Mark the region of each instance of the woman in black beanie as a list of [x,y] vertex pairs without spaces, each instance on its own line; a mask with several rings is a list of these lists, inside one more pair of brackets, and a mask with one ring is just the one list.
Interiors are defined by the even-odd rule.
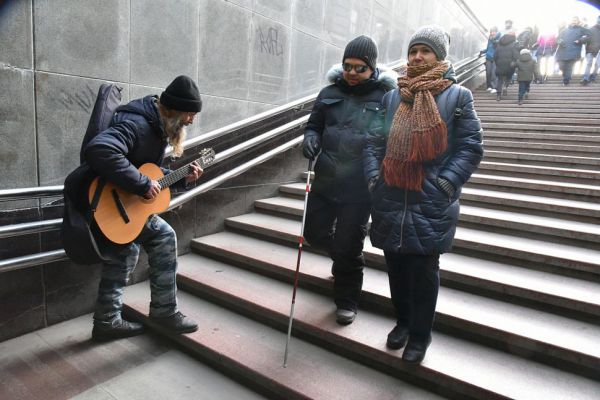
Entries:
[[393,71],[382,73],[377,67],[377,46],[368,36],[360,36],[349,42],[345,49],[341,66],[333,67],[327,74],[330,85],[320,91],[305,130],[303,152],[306,158],[313,159],[319,155],[315,167],[315,176],[308,202],[304,236],[311,246],[325,249],[333,261],[332,271],[334,278],[334,300],[337,307],[336,320],[341,326],[352,323],[356,315],[362,286],[364,261],[362,250],[370,211],[370,198],[362,167],[362,154],[368,126],[381,111],[381,100],[384,94],[395,87],[397,77]]

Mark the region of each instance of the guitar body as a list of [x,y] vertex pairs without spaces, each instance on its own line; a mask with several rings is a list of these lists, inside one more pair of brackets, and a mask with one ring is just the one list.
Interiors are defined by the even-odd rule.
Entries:
[[[149,200],[137,195],[123,190],[107,181],[101,193],[94,217],[95,221],[102,232],[110,241],[119,244],[125,244],[133,241],[141,232],[149,216],[156,213],[161,213],[168,208],[170,201],[170,191],[168,187],[162,189],[156,198]],[[154,180],[158,180],[164,176],[161,169],[157,165],[150,163],[145,163],[139,169],[141,173]],[[91,205],[91,203],[100,178],[96,178],[89,187],[88,196]],[[124,219],[122,210],[124,210],[126,217]],[[119,200],[122,209],[118,204]],[[118,202],[114,197],[117,196]]]

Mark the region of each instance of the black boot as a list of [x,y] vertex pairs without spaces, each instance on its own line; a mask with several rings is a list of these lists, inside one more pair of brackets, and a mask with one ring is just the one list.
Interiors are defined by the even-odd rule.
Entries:
[[144,332],[144,328],[142,324],[125,320],[120,318],[117,318],[111,322],[107,322],[95,321],[92,332],[92,340],[98,342],[102,342],[116,339],[129,337],[138,335]]
[[400,349],[405,346],[408,339],[409,332],[408,328],[398,325],[396,325],[393,330],[388,333],[386,345],[389,349],[396,350]]
[[497,94],[497,101],[500,101],[501,99],[501,94],[499,91]]
[[420,363],[424,359],[427,349],[431,342],[431,337],[424,340],[420,339],[416,339],[410,338],[403,353],[402,357],[403,361],[410,363]]
[[189,318],[184,315],[180,312],[179,312],[167,317],[158,317],[150,316],[151,320],[157,323],[162,327],[174,333],[179,333],[177,334],[195,332],[198,328],[198,324]]

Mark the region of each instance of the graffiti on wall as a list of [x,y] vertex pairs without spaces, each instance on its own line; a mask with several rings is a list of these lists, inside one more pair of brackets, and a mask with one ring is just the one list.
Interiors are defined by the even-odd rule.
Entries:
[[283,47],[283,42],[279,40],[279,33],[278,29],[271,27],[265,30],[264,31],[262,27],[258,27],[256,36],[257,40],[257,46],[260,52],[266,54],[277,56],[281,56],[284,52]]
[[89,85],[85,85],[85,87],[81,89],[74,91],[69,92],[64,89],[60,91],[59,97],[59,101],[68,109],[73,111],[80,110],[80,109],[86,112],[90,112],[95,102],[96,98],[96,93]]

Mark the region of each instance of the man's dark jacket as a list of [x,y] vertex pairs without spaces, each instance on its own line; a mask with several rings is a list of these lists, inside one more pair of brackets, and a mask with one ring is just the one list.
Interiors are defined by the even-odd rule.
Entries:
[[368,202],[370,198],[363,172],[362,163],[363,152],[368,128],[370,124],[382,109],[381,102],[382,96],[396,85],[395,76],[389,73],[382,73],[378,70],[368,79],[355,86],[349,86],[343,78],[341,67],[329,70],[328,79],[332,84],[322,89],[317,98],[305,130],[305,141],[312,137],[318,138],[322,149],[315,166],[315,179],[311,190],[333,201],[344,203]]
[[[145,163],[150,162],[160,166],[162,162],[167,144],[166,136],[163,130],[155,100],[157,96],[148,96],[133,101],[126,105],[119,107],[112,120],[110,127],[93,138],[83,149],[84,161],[65,181],[65,193],[73,200],[75,207],[84,213],[89,213],[89,204],[87,188],[91,182],[96,176],[100,176],[126,190],[139,195],[145,194],[150,187],[150,179],[138,172],[138,167]],[[163,173],[169,173],[168,169],[163,169]]]
[[519,54],[519,50],[517,46],[515,35],[509,34],[504,34],[498,42],[494,56],[494,58],[496,65],[496,75],[501,76],[508,76],[514,73],[515,67]]

